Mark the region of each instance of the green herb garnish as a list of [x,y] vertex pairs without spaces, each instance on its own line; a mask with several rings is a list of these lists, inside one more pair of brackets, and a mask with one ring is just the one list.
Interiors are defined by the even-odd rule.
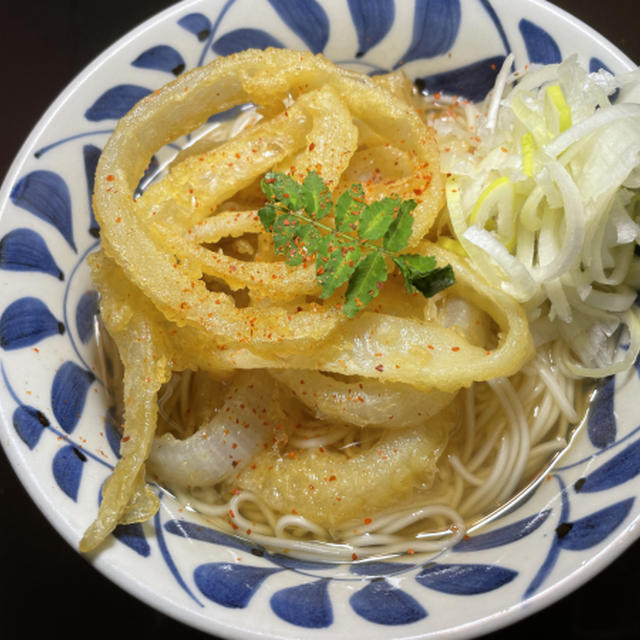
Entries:
[[[321,289],[320,295],[323,299],[328,297],[340,286],[347,282],[343,311],[351,318],[377,296],[388,276],[385,255],[398,266],[408,292],[420,292],[427,298],[455,283],[452,266],[436,267],[435,257],[412,254],[399,254],[410,238],[413,222],[412,210],[416,207],[416,201],[390,197],[366,205],[362,186],[356,183],[339,196],[334,205],[328,188],[317,172],[310,172],[301,184],[283,173],[268,172],[262,181],[262,189],[269,202],[257,212],[265,229],[273,234],[275,253],[285,256],[285,263],[293,267],[315,259],[316,277]],[[320,221],[332,212],[334,216],[335,228]]]

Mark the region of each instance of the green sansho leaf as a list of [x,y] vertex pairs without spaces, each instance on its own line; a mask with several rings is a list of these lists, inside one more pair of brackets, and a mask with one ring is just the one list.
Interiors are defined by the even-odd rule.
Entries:
[[347,232],[356,230],[359,222],[359,217],[366,204],[362,185],[358,184],[354,184],[346,191],[342,193],[336,202],[334,214],[336,227],[339,231]]
[[383,241],[383,245],[386,250],[394,253],[401,250],[406,246],[411,234],[413,223],[412,211],[418,204],[412,200],[408,200],[401,203],[399,212],[384,235]]
[[314,170],[305,176],[301,192],[305,210],[311,217],[320,220],[331,212],[333,205],[331,194],[329,188],[318,174]]
[[400,210],[401,201],[396,198],[387,197],[381,200],[375,201],[365,207],[361,214],[358,229],[358,234],[361,238],[369,240],[376,240],[382,238],[385,234],[394,220],[395,216]]
[[417,290],[413,284],[413,280],[428,276],[435,268],[437,263],[434,257],[430,256],[423,256],[415,254],[402,254],[393,257],[392,260],[399,268],[403,276],[405,287],[410,293],[415,293]]
[[261,182],[262,190],[270,201],[278,202],[291,211],[295,211],[300,209],[304,206],[301,190],[301,186],[291,177],[285,174],[278,172],[267,172]]
[[318,231],[293,214],[283,214],[278,216],[273,226],[274,250],[276,254],[285,256],[285,262],[290,266],[298,266],[315,253],[318,243],[322,237]]
[[425,276],[415,278],[411,280],[411,284],[424,296],[428,298],[455,284],[455,276],[451,265],[445,265],[447,266],[435,268],[432,272]]
[[267,231],[272,232],[273,228],[277,215],[277,211],[275,207],[271,204],[267,204],[262,208],[258,211],[258,215],[263,225]]
[[[283,256],[287,265],[296,266],[315,259],[316,279],[321,288],[320,296],[326,299],[347,282],[343,311],[349,317],[353,317],[377,296],[387,277],[386,259],[390,258],[398,267],[403,277],[406,289],[411,293],[420,292],[427,298],[453,284],[455,280],[452,266],[436,267],[435,257],[412,254],[398,254],[407,244],[412,232],[414,200],[403,201],[397,196],[385,198],[366,205],[363,186],[355,183],[337,199],[334,207],[330,191],[323,179],[315,172],[309,172],[301,185],[284,173],[267,172],[261,184],[268,201],[258,214],[264,228],[273,234],[274,252]],[[322,221],[333,209],[335,228]]]
[[297,228],[295,236],[292,237],[293,244],[285,258],[285,262],[290,266],[296,266],[313,257],[317,250],[322,237],[321,235],[313,226],[305,224],[299,224]]
[[294,228],[300,224],[295,217],[290,214],[284,214],[278,216],[274,222],[272,232],[273,232],[274,250],[277,255],[287,255],[293,246],[294,239],[296,232]]
[[344,313],[350,318],[354,316],[374,298],[377,296],[383,284],[387,278],[387,270],[385,260],[383,254],[379,252],[371,252],[361,260],[350,279],[345,296],[345,303],[343,306]]
[[349,280],[357,267],[362,254],[361,249],[357,244],[341,241],[331,235],[326,235],[319,245],[319,249],[316,258],[316,275],[318,283],[322,286],[321,297],[326,299],[340,286]]

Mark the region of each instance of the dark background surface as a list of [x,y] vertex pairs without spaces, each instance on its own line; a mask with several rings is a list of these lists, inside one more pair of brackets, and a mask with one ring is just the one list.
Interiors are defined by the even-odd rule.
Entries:
[[[103,577],[61,539],[36,508],[17,479],[0,448],[0,637],[8,640],[20,637],[31,638],[41,634],[72,640],[89,637],[133,638],[142,634],[176,636],[186,640],[210,638],[175,621],[137,601]],[[0,57],[2,80],[0,107],[1,137],[0,148],[0,178],[6,173],[15,155],[43,112],[72,79],[103,50],[141,22],[171,4],[165,0],[10,0],[0,1]],[[623,640],[640,637],[640,542],[636,543],[608,568],[577,591],[543,611],[487,637],[496,640],[523,636],[589,640]],[[640,2],[636,0],[570,0],[556,3],[599,31],[636,62],[640,62]]]

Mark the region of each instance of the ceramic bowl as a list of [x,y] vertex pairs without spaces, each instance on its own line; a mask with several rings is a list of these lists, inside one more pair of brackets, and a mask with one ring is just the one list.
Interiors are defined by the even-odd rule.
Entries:
[[[99,244],[99,231],[91,209],[93,174],[100,151],[116,122],[136,101],[184,70],[247,47],[283,46],[321,52],[342,65],[372,74],[401,68],[427,88],[480,99],[487,93],[506,54],[514,52],[517,65],[557,62],[575,52],[589,69],[628,70],[633,63],[593,30],[545,2],[520,0],[429,0],[373,2],[369,0],[188,0],[160,14],[120,40],[85,70],[49,109],[27,141],[7,177],[0,196],[0,433],[3,445],[24,486],[53,525],[74,548],[96,512],[100,487],[118,459],[118,439],[99,372],[92,325],[97,303],[85,259]],[[184,512],[169,494],[160,492],[161,509],[149,523],[118,527],[106,544],[88,558],[97,568],[136,597],[188,624],[224,638],[428,638],[477,636],[531,614],[578,587],[621,553],[638,536],[640,435],[634,401],[640,391],[639,373],[635,370],[605,381],[589,417],[558,464],[527,498],[454,547],[431,557],[403,556],[391,561],[337,566],[299,561],[217,532],[195,514]]]

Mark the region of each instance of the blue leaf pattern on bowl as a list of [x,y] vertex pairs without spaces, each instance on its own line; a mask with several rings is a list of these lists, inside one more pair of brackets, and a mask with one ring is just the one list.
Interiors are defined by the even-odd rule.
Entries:
[[84,407],[88,391],[95,379],[94,374],[80,367],[71,361],[66,361],[57,371],[53,380],[51,392],[51,406],[57,421],[65,432],[72,433],[78,423]]
[[600,386],[594,402],[592,404],[587,423],[587,431],[590,441],[595,447],[602,448],[606,447],[615,441],[617,432],[616,417],[614,409],[615,381],[615,377],[608,377],[604,385]]
[[322,52],[325,47],[329,37],[329,21],[324,10],[316,0],[298,0],[294,3],[287,0],[269,0],[269,2],[289,28],[303,40],[312,53]]
[[65,494],[76,502],[84,465],[87,461],[86,456],[73,445],[66,445],[55,454],[52,465],[52,471],[56,483]]
[[636,477],[640,474],[640,441],[639,439],[612,458],[606,463],[588,475],[576,490],[583,493],[589,493],[601,491],[615,487]]
[[393,23],[395,12],[395,4],[386,0],[348,0],[348,5],[358,38],[358,47],[357,58],[364,56],[372,48],[385,38]]
[[12,419],[13,425],[20,437],[30,449],[34,449],[39,441],[43,431],[51,423],[41,411],[31,406],[25,405],[19,405],[14,411]]
[[478,61],[462,67],[420,78],[416,81],[419,88],[433,93],[440,92],[444,94],[461,96],[475,102],[482,101],[494,85],[496,78],[505,59],[505,56],[497,56]]
[[270,47],[283,48],[284,46],[282,42],[267,32],[258,29],[248,28],[241,28],[228,33],[217,40],[212,46],[213,51],[220,56],[230,55],[248,48],[263,49]]
[[251,598],[265,579],[281,569],[255,567],[229,563],[207,563],[197,567],[194,573],[194,581],[204,596],[216,603],[227,607],[240,608],[246,607]]
[[440,592],[455,595],[472,595],[489,592],[499,588],[513,580],[517,575],[516,571],[498,566],[483,564],[444,564],[430,563],[423,568],[415,578],[421,585]]
[[447,53],[451,48],[458,34],[461,17],[461,9],[459,0],[416,0],[412,42],[409,48],[395,67],[419,59],[430,58]]
[[118,119],[125,115],[136,103],[150,93],[149,89],[137,85],[125,84],[121,84],[113,87],[104,92],[85,113],[85,117],[89,120],[94,122],[112,119]]
[[464,539],[454,546],[452,550],[459,552],[476,551],[486,549],[493,548],[514,542],[532,533],[545,522],[550,513],[550,510],[546,510],[539,513],[524,518],[516,522],[490,531],[485,533],[474,535]]
[[0,241],[0,269],[16,271],[35,271],[52,275],[60,280],[64,280],[64,274],[56,263],[49,250],[46,243],[40,234],[28,228],[18,228],[7,233]]
[[350,572],[360,576],[377,577],[386,575],[390,575],[403,572],[413,568],[415,565],[406,563],[398,562],[369,561],[351,565]]
[[76,326],[80,339],[86,345],[94,335],[94,319],[98,312],[98,302],[99,298],[98,293],[94,290],[90,290],[85,292],[79,299],[76,309]]
[[331,604],[328,594],[328,580],[322,579],[317,581],[279,590],[271,598],[270,602],[274,613],[291,624],[307,628],[324,628],[330,626],[333,621],[333,613]]
[[63,324],[59,322],[47,307],[40,299],[33,297],[23,297],[10,304],[0,316],[0,347],[6,350],[13,350],[34,345],[51,336],[65,333],[65,329]]
[[351,596],[350,603],[356,613],[370,622],[386,625],[400,625],[413,623],[424,618],[428,615],[426,611],[417,600],[402,590],[391,585],[384,579],[371,581],[366,587]]
[[92,195],[94,190],[95,178],[95,174],[99,158],[101,154],[101,150],[96,145],[83,145],[83,155],[85,172],[88,192],[89,212],[90,216],[89,229],[89,233],[96,238],[99,236],[99,227],[94,214],[92,200]]
[[151,553],[151,548],[144,534],[143,528],[140,522],[126,525],[118,525],[113,532],[114,537],[143,557],[148,557]]
[[582,550],[590,548],[605,540],[626,518],[634,502],[634,498],[630,498],[616,503],[565,525],[561,525],[557,530],[560,546],[565,549],[576,550]]
[[120,450],[121,434],[119,430],[120,425],[116,423],[115,412],[114,407],[110,407],[105,414],[105,434],[110,447],[112,451],[117,458],[120,458]]
[[245,541],[221,532],[215,529],[184,520],[171,520],[165,523],[164,527],[167,532],[187,538],[230,547],[242,550],[249,551],[254,547]]
[[[321,562],[307,561],[291,557],[284,554],[276,554],[264,553],[263,557],[267,558],[274,563],[284,568],[300,571],[324,571],[329,569],[333,566],[328,563]],[[255,553],[254,548],[251,553]]]
[[12,201],[15,205],[24,209],[55,227],[63,236],[69,245],[76,251],[72,230],[71,215],[71,203],[69,190],[65,181],[57,173],[46,170],[37,170],[31,172],[19,180],[13,188],[10,195]]
[[562,58],[559,46],[548,32],[539,26],[528,20],[522,19],[519,24],[519,28],[525,44],[529,61],[533,63],[546,64],[556,63],[560,62]]
[[196,36],[199,41],[204,41],[209,35],[212,26],[210,21],[207,17],[200,13],[190,13],[179,19],[178,24],[182,27]]
[[168,45],[157,45],[141,53],[131,64],[136,67],[141,68],[163,71],[170,73],[177,76],[185,70],[185,61],[181,54],[174,48]]

